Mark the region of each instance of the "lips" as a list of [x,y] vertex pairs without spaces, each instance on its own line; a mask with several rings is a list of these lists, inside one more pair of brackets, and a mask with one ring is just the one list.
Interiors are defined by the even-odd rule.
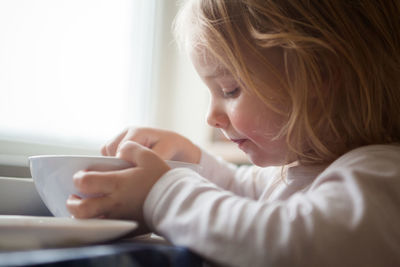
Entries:
[[230,140],[240,146],[241,144],[247,140],[248,139],[232,139]]

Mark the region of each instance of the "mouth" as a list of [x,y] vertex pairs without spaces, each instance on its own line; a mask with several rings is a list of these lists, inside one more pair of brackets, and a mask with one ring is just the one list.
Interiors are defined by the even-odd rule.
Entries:
[[230,139],[230,140],[240,146],[240,145],[246,141],[248,139]]

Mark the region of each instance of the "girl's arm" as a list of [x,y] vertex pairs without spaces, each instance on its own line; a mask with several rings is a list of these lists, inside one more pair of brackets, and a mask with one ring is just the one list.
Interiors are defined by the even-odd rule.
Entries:
[[117,136],[108,142],[101,150],[102,154],[108,156],[116,156],[117,153],[124,144],[132,141],[150,149],[163,159],[181,161],[198,164],[202,166],[201,175],[205,177],[222,188],[233,192],[239,195],[257,199],[261,193],[260,189],[264,188],[267,184],[271,182],[271,179],[265,179],[265,177],[273,177],[276,175],[269,172],[274,172],[275,168],[267,170],[263,170],[255,167],[243,166],[239,168],[233,164],[228,163],[221,159],[212,156],[200,148],[185,137],[177,133],[170,131],[153,128],[135,127],[129,127]]
[[293,194],[287,198],[278,199],[272,202],[265,199],[258,201],[238,196],[224,190],[191,171],[182,169],[170,170],[154,185],[147,197],[144,206],[145,219],[149,227],[175,244],[188,247],[199,254],[213,261],[231,266],[399,266],[400,260],[398,253],[400,246],[400,216],[398,203],[400,203],[400,183],[399,150],[396,159],[386,160],[391,154],[385,151],[370,158],[363,153],[345,157],[325,170],[310,186]]
[[201,168],[200,175],[222,188],[231,192],[237,195],[254,199],[258,199],[265,189],[271,187],[274,183],[280,179],[282,172],[282,167],[277,167],[261,168],[251,165],[244,165],[239,167],[231,163],[227,162],[221,158],[213,156],[204,150],[202,150],[200,162]]

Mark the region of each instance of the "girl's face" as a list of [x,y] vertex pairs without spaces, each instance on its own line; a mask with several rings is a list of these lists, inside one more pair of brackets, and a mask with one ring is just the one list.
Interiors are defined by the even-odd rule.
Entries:
[[[229,140],[237,144],[239,148],[245,152],[253,163],[260,166],[282,165],[285,161],[288,150],[284,137],[274,139],[280,129],[279,127],[283,122],[283,118],[271,110],[253,93],[240,87],[238,82],[234,78],[218,61],[203,50],[198,50],[194,49],[191,53],[191,59],[194,66],[199,75],[208,87],[210,92],[211,101],[207,118],[208,123],[213,127],[219,128]],[[252,73],[255,75],[260,75],[264,81],[268,81],[268,85],[271,89],[278,85],[275,78],[265,70],[261,70],[260,74]],[[276,60],[279,55],[272,55],[272,58]]]

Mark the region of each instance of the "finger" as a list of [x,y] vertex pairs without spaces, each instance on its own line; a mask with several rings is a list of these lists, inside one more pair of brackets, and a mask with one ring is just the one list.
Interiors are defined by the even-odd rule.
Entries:
[[71,195],[67,200],[66,205],[68,210],[74,218],[92,218],[107,217],[107,214],[111,211],[113,206],[114,206],[112,198],[107,196],[94,198],[87,198],[83,199],[75,195]]
[[101,154],[105,156],[115,156],[118,147],[121,142],[128,133],[128,131],[130,130],[126,129],[114,138],[101,148]]
[[109,194],[114,191],[117,186],[118,181],[115,177],[118,175],[118,171],[103,172],[89,171],[79,171],[73,175],[73,182],[76,189],[82,194],[90,196],[100,195],[104,195]]
[[151,146],[151,143],[149,137],[149,133],[146,133],[146,131],[143,127],[142,129],[130,129],[128,132],[120,142],[118,145],[116,154],[118,152],[125,142],[133,141],[142,145],[142,146],[149,147]]
[[126,141],[120,149],[117,155],[117,157],[118,157],[134,164],[141,167],[147,168],[151,168],[154,166],[152,166],[155,160],[161,160],[152,150],[137,143],[132,141]]

